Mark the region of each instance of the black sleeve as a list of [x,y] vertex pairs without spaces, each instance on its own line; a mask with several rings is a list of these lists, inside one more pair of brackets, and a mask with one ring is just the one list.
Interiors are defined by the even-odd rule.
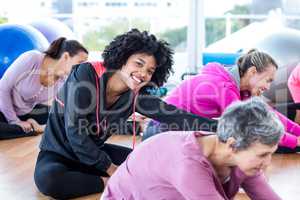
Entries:
[[136,111],[148,117],[163,123],[161,124],[166,126],[165,128],[169,130],[175,130],[194,131],[199,130],[216,132],[217,122],[216,120],[201,117],[193,114],[177,108],[175,106],[168,104],[159,98],[146,93],[147,92],[141,92],[137,98],[137,103],[136,107]]
[[106,171],[111,164],[111,160],[109,156],[103,151],[101,151],[89,134],[94,134],[91,127],[96,125],[96,122],[89,117],[96,114],[96,79],[96,74],[92,66],[87,63],[85,63],[75,67],[69,77],[66,84],[67,89],[65,97],[65,109],[64,113],[66,134],[69,142],[75,154],[81,162],[87,165],[91,166],[95,166],[98,170]]

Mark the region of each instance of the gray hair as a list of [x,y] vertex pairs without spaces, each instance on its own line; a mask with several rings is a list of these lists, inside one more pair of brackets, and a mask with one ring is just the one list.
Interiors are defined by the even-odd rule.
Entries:
[[228,138],[233,137],[236,141],[234,147],[238,150],[246,149],[255,142],[259,142],[266,145],[272,146],[278,143],[284,131],[283,125],[279,120],[275,113],[271,111],[268,105],[259,97],[254,97],[242,102],[241,101],[234,103],[227,108],[219,120],[217,131],[218,138],[222,142],[226,142]]

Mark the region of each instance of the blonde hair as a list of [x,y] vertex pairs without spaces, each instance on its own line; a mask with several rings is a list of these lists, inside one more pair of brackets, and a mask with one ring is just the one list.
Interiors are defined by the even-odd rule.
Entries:
[[262,72],[270,65],[274,66],[277,70],[278,68],[278,66],[276,62],[271,56],[266,53],[259,51],[256,49],[250,49],[246,54],[241,56],[237,61],[237,65],[239,69],[240,76],[242,77],[247,71],[250,67],[255,66],[257,71],[260,72]]

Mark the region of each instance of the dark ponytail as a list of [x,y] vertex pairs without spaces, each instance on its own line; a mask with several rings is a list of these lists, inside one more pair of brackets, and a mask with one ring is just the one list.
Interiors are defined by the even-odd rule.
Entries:
[[239,69],[240,77],[242,77],[247,71],[250,67],[255,66],[257,71],[259,72],[263,72],[269,65],[273,65],[276,69],[278,69],[278,65],[274,59],[269,55],[266,53],[259,51],[256,49],[251,49],[244,55],[240,57],[239,58],[237,61],[237,65]]
[[62,55],[64,52],[68,52],[71,57],[75,56],[77,54],[82,51],[88,54],[88,50],[81,44],[78,41],[74,40],[68,40],[64,37],[60,37],[52,42],[50,45],[50,46],[44,53],[48,56],[54,59],[59,59]]

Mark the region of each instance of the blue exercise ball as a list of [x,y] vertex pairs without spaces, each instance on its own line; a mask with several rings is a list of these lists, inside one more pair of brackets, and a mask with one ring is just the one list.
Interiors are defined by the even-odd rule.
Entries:
[[225,66],[230,66],[235,65],[236,61],[240,56],[242,54],[236,53],[223,53],[219,52],[213,53],[206,52],[204,53],[203,54],[203,65],[205,65],[210,62],[217,62],[223,64]]
[[60,37],[65,37],[68,39],[75,39],[74,34],[70,28],[62,22],[56,19],[50,18],[48,19],[44,19],[31,22],[30,25],[32,26],[41,32],[47,39],[49,43],[53,43],[52,42]]
[[6,70],[10,65],[18,56],[27,51],[35,49],[40,51],[44,51],[48,48],[49,44],[47,40],[39,31],[32,27],[24,25],[10,24],[2,24],[0,27],[0,79]]

